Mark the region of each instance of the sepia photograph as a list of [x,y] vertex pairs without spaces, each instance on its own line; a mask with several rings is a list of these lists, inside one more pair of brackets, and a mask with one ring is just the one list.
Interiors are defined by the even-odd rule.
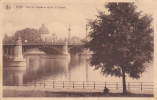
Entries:
[[152,0],[141,1],[143,0],[125,2],[85,1],[65,1],[61,2],[57,1],[47,2],[2,2],[2,29],[1,38],[2,48],[1,54],[2,62],[1,64],[2,68],[2,98],[27,98],[40,97],[44,98],[73,97],[77,98],[88,97],[102,97],[100,98],[113,97],[119,98],[124,97],[133,97],[154,98],[155,85],[154,60],[154,33],[154,23],[155,9]]

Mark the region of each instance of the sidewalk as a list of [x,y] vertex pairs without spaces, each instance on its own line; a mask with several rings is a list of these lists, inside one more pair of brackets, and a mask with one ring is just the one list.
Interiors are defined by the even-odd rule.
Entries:
[[[3,86],[3,90],[9,90],[24,91],[33,91],[31,90],[35,91],[33,90],[37,91],[41,91],[54,92],[79,92],[90,93],[97,92],[102,93],[103,91],[103,89],[92,89],[88,88],[90,89],[84,88],[86,89],[80,88],[59,88],[47,87],[43,88],[45,87],[30,87],[18,86],[20,87],[14,86]],[[153,94],[153,90],[130,90],[131,93],[142,94]],[[112,93],[122,93],[122,89],[118,89],[117,91],[117,89],[113,89],[113,91],[111,88],[109,92]]]

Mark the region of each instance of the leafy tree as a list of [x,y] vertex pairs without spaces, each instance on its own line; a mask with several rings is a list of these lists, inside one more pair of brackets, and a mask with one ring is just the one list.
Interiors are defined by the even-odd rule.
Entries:
[[101,72],[106,75],[113,75],[118,77],[122,77],[123,85],[123,93],[126,93],[126,84],[125,75],[128,74],[128,76],[134,78],[139,79],[141,74],[144,72],[146,67],[147,67],[146,63],[152,61],[153,57],[152,54],[154,49],[153,46],[153,26],[152,28],[151,23],[153,20],[151,16],[152,15],[142,14],[142,12],[138,12],[136,11],[137,7],[132,3],[109,3],[105,4],[105,6],[108,10],[109,15],[102,11],[98,11],[97,19],[93,20],[89,20],[89,25],[91,30],[89,34],[90,39],[89,41],[85,43],[85,47],[94,52],[90,60],[90,64],[95,66],[95,69],[101,68]]
[[6,35],[3,39],[3,43],[12,44],[10,43],[15,43],[13,36],[8,36]]
[[27,43],[38,42],[40,42],[40,35],[37,30],[38,29],[33,29],[27,28],[20,30],[16,31],[15,36],[14,34],[15,41],[20,34],[21,39],[22,37],[22,42],[24,43],[26,39],[27,41]]

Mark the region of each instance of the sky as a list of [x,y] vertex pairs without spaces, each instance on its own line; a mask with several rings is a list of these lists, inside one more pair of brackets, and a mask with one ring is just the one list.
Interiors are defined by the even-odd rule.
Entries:
[[[18,30],[24,29],[27,28],[32,28],[39,29],[43,23],[46,26],[49,31],[49,35],[53,34],[51,33],[56,33],[57,37],[68,37],[68,31],[69,25],[70,23],[71,33],[71,37],[73,36],[77,36],[81,38],[85,37],[86,35],[86,29],[87,19],[95,19],[97,14],[97,9],[103,11],[107,12],[103,5],[107,2],[98,2],[94,1],[92,2],[71,2],[43,3],[4,3],[3,6],[3,34],[5,33],[10,36]],[[137,11],[142,11],[145,13],[149,14],[153,14],[154,12],[154,8],[152,2],[142,2],[138,1],[135,3],[138,7]],[[8,10],[5,9],[6,5],[10,5],[12,9]],[[39,8],[41,7],[54,7],[52,8]],[[35,7],[33,8],[28,8],[30,7]]]

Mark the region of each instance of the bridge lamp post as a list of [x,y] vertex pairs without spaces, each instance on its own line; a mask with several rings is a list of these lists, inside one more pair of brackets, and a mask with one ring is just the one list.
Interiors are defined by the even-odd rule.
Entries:
[[31,34],[29,37],[29,44],[31,41]]
[[41,36],[39,37],[40,39],[40,46],[41,44]]
[[53,44],[54,44],[55,38],[53,38],[52,42],[53,40]]
[[70,23],[69,25],[69,30],[68,28],[69,32],[69,44],[71,42],[70,39],[70,30],[71,32]]
[[25,40],[26,45],[27,44],[27,40]]
[[86,25],[86,40],[87,42],[87,37],[88,25]]
[[5,45],[6,43],[7,36],[6,32],[4,36],[5,38]]

